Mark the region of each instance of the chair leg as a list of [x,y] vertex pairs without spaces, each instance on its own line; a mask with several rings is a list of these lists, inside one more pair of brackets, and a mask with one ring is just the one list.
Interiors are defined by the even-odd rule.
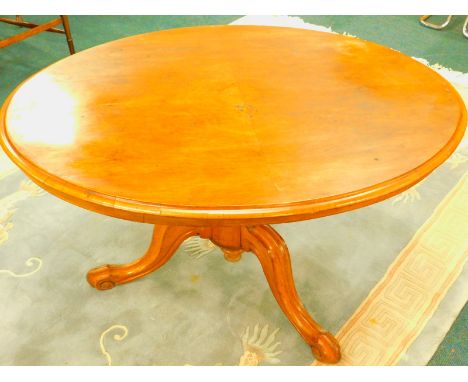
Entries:
[[74,44],[73,41],[72,37],[69,23],[68,16],[61,15],[60,18],[61,18],[66,37],[70,53],[70,54],[74,54],[75,52]]
[[425,16],[421,16],[419,22],[424,26],[432,29],[441,30],[448,26],[453,16],[451,15],[449,15],[445,21],[441,24],[437,24],[431,23],[427,21],[431,16],[432,15],[423,15]]

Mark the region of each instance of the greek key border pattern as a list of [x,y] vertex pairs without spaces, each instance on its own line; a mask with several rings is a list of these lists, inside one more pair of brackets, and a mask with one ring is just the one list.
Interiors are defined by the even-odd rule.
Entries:
[[[337,337],[342,349],[342,359],[338,365],[396,365],[411,344],[415,340],[437,308],[450,287],[460,274],[468,257],[468,173],[465,173],[458,183],[437,207],[431,217],[425,222],[389,268],[387,272],[351,317],[338,332]],[[316,361],[311,365],[323,365]]]

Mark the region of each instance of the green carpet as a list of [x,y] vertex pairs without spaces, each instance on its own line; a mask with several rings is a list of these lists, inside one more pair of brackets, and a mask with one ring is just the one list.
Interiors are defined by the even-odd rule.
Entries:
[[[422,57],[433,63],[439,63],[446,67],[468,73],[468,56],[467,41],[461,36],[462,16],[455,17],[447,29],[438,32],[418,25],[418,16],[299,16],[306,22],[330,27],[337,32],[346,32],[391,47],[411,56]],[[197,25],[226,24],[236,20],[240,16],[69,16],[76,49],[78,51],[112,40],[144,32]],[[0,100],[4,99],[11,88],[36,71],[66,56],[68,51],[64,36],[51,33],[43,33],[9,47],[2,52],[0,74],[5,73],[0,78]],[[0,39],[17,33],[23,29],[3,23],[0,29]],[[53,16],[28,16],[28,20],[35,22],[50,20]]]
[[[228,24],[240,16],[70,16],[70,25],[75,46],[77,52],[106,42],[128,36],[152,31],[200,25]],[[64,35],[52,33],[42,33],[3,49],[0,55],[0,101],[3,101],[11,90],[24,79],[41,69],[68,55],[68,48]],[[2,23],[0,27],[0,39],[19,33],[25,29]],[[25,20],[38,23],[53,19],[57,16],[25,16]],[[103,63],[103,71],[106,64]]]
[[431,366],[468,366],[468,304],[466,304],[462,311],[432,358],[428,364]]
[[[424,58],[432,64],[438,63],[445,67],[462,72],[468,72],[468,40],[464,38],[461,31],[465,16],[456,16],[445,30],[437,31],[421,26],[418,21],[419,16],[299,16],[306,22],[331,27],[333,31],[340,33],[346,32],[352,35],[384,45],[400,51],[410,56]],[[442,18],[434,18],[429,20],[437,24]]]
[[[419,26],[416,16],[300,16],[304,21],[325,26],[331,26],[335,32],[344,32],[388,46],[401,51],[411,56],[425,58],[432,64],[436,63],[463,72],[468,72],[468,41],[461,36],[462,17],[456,17],[449,29],[439,32]],[[164,29],[198,25],[219,24],[227,24],[239,18],[239,16],[70,16],[70,23],[77,52],[104,42],[135,34]],[[2,102],[12,89],[23,80],[46,66],[68,55],[68,48],[64,36],[50,33],[43,33],[0,51],[0,102]],[[130,253],[129,248],[121,250],[121,257],[92,255],[92,250],[86,242],[88,238],[85,233],[80,233],[80,228],[74,217],[90,224],[97,221],[103,225],[107,224],[109,229],[108,240],[112,237],[113,224],[122,229],[118,232],[122,235],[116,243],[114,248],[117,253],[119,248],[129,242],[136,241],[138,232],[148,234],[147,227],[139,228],[137,232],[130,233],[128,229],[131,225],[127,222],[113,222],[108,219],[94,216],[58,201],[56,205],[56,217],[60,216],[60,207],[70,212],[70,216],[58,221],[59,225],[67,225],[71,228],[66,232],[58,232],[56,238],[59,242],[58,253],[65,242],[66,234],[80,235],[89,262],[81,265],[80,272],[84,272],[84,268],[100,264],[102,257],[111,262],[125,259],[126,253]],[[429,365],[468,365],[467,342],[467,322],[468,312],[466,306],[431,360]],[[328,306],[312,299],[306,303],[317,307],[319,320],[326,323],[327,317],[339,317],[338,323],[327,323],[331,330],[336,330],[346,317],[338,315],[338,306]],[[28,351],[41,344],[25,344],[23,352],[14,360],[15,364],[40,364],[43,359],[45,364],[57,362],[61,365],[62,359],[50,361],[45,353],[35,359]],[[344,215],[323,220],[331,226],[323,232],[324,236],[334,234],[336,230],[332,223],[339,221],[344,232],[348,223],[348,216]],[[349,213],[349,218],[362,216],[361,224],[367,224],[370,215],[377,219],[381,216],[379,206],[368,208],[366,217],[359,212]],[[187,274],[187,285],[199,283],[198,277],[209,264],[221,265],[216,259],[199,266],[200,270]],[[330,235],[330,241],[322,243],[323,248],[313,248],[318,253],[331,253],[337,250],[338,243],[334,243]],[[3,24],[0,27],[0,39],[24,30],[14,26]],[[144,285],[149,291],[154,285],[141,283],[129,286],[128,291],[114,292],[115,298],[119,292],[131,301],[131,292]],[[308,362],[308,355],[304,346],[298,345],[303,358],[291,355],[289,362],[293,364]],[[139,323],[140,318],[134,313],[138,307],[132,303],[123,313],[125,319],[134,319]],[[298,223],[297,228],[314,232],[320,232],[316,221],[308,223]],[[285,333],[293,333],[278,311],[274,310],[275,318]],[[292,226],[282,226],[282,234],[300,240],[299,235],[293,232]],[[45,237],[38,233],[33,238],[33,242],[45,251]],[[175,274],[174,269],[182,268],[183,261],[176,260],[174,268],[160,271],[169,276]],[[31,201],[26,201],[39,212],[43,213],[49,209],[48,205],[40,203],[34,206]],[[233,282],[242,272],[238,270],[225,271],[224,277],[232,277]],[[255,285],[256,277],[254,273],[246,284],[263,288],[263,278]],[[29,16],[27,20],[39,22],[50,19],[52,16]],[[45,221],[36,218],[31,226],[37,233]],[[393,229],[403,236],[402,242],[408,240],[396,219]],[[223,351],[224,344],[213,342],[212,353]],[[77,243],[68,248],[71,259],[79,251]],[[260,292],[258,290],[250,295],[241,296],[246,304],[252,304],[251,298]],[[30,223],[26,214],[18,213],[20,225],[22,219],[28,227]],[[79,267],[79,261],[75,259],[69,267],[69,274]],[[385,271],[385,264],[370,264],[378,269],[377,275]],[[266,306],[270,304],[270,296],[261,294],[262,304]],[[198,337],[191,337],[191,341],[202,339],[202,323],[196,333]],[[355,251],[361,251],[365,243],[354,238],[356,242]],[[189,361],[195,363],[203,363],[203,357],[198,354]],[[299,253],[302,244],[298,240],[297,244],[291,244],[291,249]],[[212,305],[220,306],[223,301],[222,296],[217,296]],[[143,252],[146,243],[138,243],[136,252]],[[160,364],[173,364],[166,358],[159,356]],[[233,357],[225,356],[221,361],[228,364],[235,356],[235,351]],[[92,290],[86,290],[86,295],[90,302],[94,295]],[[350,297],[350,303],[355,305],[361,300]],[[52,227],[55,223],[50,216],[46,220]],[[185,313],[183,306],[175,304],[175,308]],[[219,280],[212,280],[209,282],[218,285],[222,277],[218,276]],[[309,281],[297,286],[305,290]],[[18,248],[13,247],[9,244],[8,250],[17,252]],[[78,282],[83,275],[79,273],[73,280]],[[335,286],[347,291],[348,285]],[[8,192],[13,192],[15,186],[12,182]],[[87,232],[91,238],[94,233],[90,227]],[[296,344],[296,339],[290,339],[291,347]],[[161,282],[169,284],[170,276]],[[83,295],[73,294],[78,299],[82,299]],[[178,361],[182,362],[183,357],[178,353]],[[82,362],[94,363],[93,358]],[[26,353],[29,355],[23,359],[19,356]],[[298,270],[298,277],[306,272]],[[288,340],[283,339],[283,345],[288,345]],[[237,318],[243,313],[236,310]],[[105,304],[111,310],[111,302]],[[32,324],[28,330],[36,330]],[[64,356],[64,364],[70,361]],[[169,336],[166,340],[177,341]],[[431,203],[435,205],[438,199],[434,199]],[[252,268],[256,270],[257,264],[252,264]],[[63,335],[68,335],[65,329],[63,327]],[[51,201],[52,197],[47,196],[46,200]],[[163,297],[170,301],[170,295]],[[112,301],[118,301],[118,299],[110,297]],[[240,323],[235,323],[236,331]],[[11,362],[10,357],[3,358]],[[25,244],[18,249],[25,249]],[[248,293],[250,287],[243,292]],[[48,281],[43,282],[49,287]],[[80,325],[77,318],[76,326]],[[146,355],[141,354],[141,360]],[[100,240],[96,235],[96,242]],[[178,335],[173,332],[174,338]],[[358,235],[357,230],[353,234]],[[57,314],[63,314],[57,310]],[[188,348],[192,345],[187,343]],[[57,295],[58,299],[63,297]],[[360,293],[365,294],[366,290]],[[127,350],[131,349],[130,344]],[[23,237],[27,237],[26,232]]]

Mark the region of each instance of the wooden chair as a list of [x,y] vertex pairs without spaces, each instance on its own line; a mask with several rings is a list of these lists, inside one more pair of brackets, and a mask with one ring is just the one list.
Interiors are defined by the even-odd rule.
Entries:
[[[73,41],[71,34],[68,17],[63,15],[58,18],[42,24],[37,24],[25,21],[22,16],[16,16],[16,19],[0,17],[0,22],[2,22],[22,27],[29,28],[29,30],[23,32],[13,36],[0,40],[0,48],[3,48],[12,44],[18,42],[42,32],[46,31],[49,32],[65,34],[69,48],[70,54],[74,54],[75,52]],[[63,24],[63,29],[54,28],[60,24]]]

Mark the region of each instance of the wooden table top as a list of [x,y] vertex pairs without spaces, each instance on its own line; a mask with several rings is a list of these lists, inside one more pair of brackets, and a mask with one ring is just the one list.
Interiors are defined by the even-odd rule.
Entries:
[[367,205],[395,195],[421,180],[451,154],[462,137],[466,123],[466,110],[461,98],[451,85],[433,70],[394,50],[352,37],[292,28],[247,26],[210,26],[175,29],[129,37],[89,49],[51,65],[22,83],[6,101],[0,114],[1,143],[12,160],[38,184],[58,196],[83,207],[113,216],[144,222],[183,221],[192,224],[269,223],[299,220],[332,214]]

